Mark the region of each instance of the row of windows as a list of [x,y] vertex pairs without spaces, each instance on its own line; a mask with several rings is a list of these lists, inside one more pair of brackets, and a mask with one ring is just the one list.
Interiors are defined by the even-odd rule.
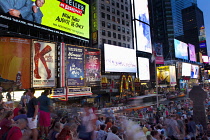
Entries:
[[[122,22],[120,18],[116,18],[115,16],[112,16],[112,19],[111,18],[111,17],[108,13],[107,15],[107,19],[110,20],[112,20],[114,22],[124,25],[129,26],[129,22],[124,20],[123,18],[122,20]],[[105,13],[101,12],[101,17],[104,18],[105,18]]]
[[[128,7],[123,5],[121,5],[121,10],[126,10],[124,11],[128,12]],[[101,9],[105,10],[105,5],[103,4],[101,4]],[[110,7],[110,6],[107,6],[106,9],[109,13],[111,8]],[[118,4],[117,7],[118,8],[120,8]],[[113,7],[112,10],[114,9]]]
[[102,42],[105,43],[116,45],[124,47],[130,48],[130,44],[123,43],[121,42],[113,41],[113,42],[110,40],[103,39]]
[[[107,6],[106,10],[109,12],[112,12],[112,14],[116,14],[115,13],[120,16],[123,17],[125,17],[127,20],[129,18],[128,14],[123,13],[125,12],[120,12],[119,10],[115,10],[115,8],[112,8],[112,11],[109,6]],[[101,6],[102,7],[100,8],[105,10],[105,7],[103,3]],[[110,11],[110,10],[111,10],[111,11]]]
[[[111,28],[110,29],[112,28],[113,30],[122,31],[123,33],[127,32],[125,33],[130,34],[130,29],[127,29],[126,31],[125,27],[118,26],[114,24],[113,23],[111,27],[111,23],[107,23],[107,28]],[[105,21],[101,21],[103,22],[101,23],[103,27],[106,27]]]
[[121,40],[122,39],[123,41],[127,41],[130,42],[130,38],[131,37],[127,36],[127,39],[125,35],[118,34],[114,32],[112,34],[111,31],[107,31],[107,32],[104,30],[102,30],[102,35],[104,36],[108,35],[106,36],[116,38]]
[[[105,2],[114,6],[116,5],[119,9],[120,8],[120,4],[118,2],[114,2],[117,0],[110,0],[112,1],[108,0],[103,0],[101,1],[105,1]],[[124,3],[124,1],[127,6],[128,4],[128,0],[121,0],[121,3]],[[122,9],[122,4],[121,7]]]

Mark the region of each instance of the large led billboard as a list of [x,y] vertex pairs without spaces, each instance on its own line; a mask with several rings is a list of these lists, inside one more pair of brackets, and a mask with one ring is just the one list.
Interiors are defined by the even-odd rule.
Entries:
[[188,60],[188,45],[185,43],[176,39],[174,39],[174,43],[175,53],[175,57],[177,58],[184,59]]
[[176,71],[175,66],[160,66],[162,67],[157,67],[157,72],[158,84],[171,85],[176,85]]
[[138,71],[140,80],[150,80],[150,72],[149,63],[149,59],[148,58],[138,57]]
[[146,23],[149,24],[149,17],[148,4],[148,0],[134,0],[134,5],[135,15],[135,19],[137,19]]
[[186,63],[182,63],[182,76],[191,76],[191,64]]
[[[44,30],[48,30],[46,28],[41,26],[36,26],[39,24],[63,31],[86,38],[89,38],[89,5],[81,0],[37,0],[34,2],[35,0],[26,0],[14,1],[16,0],[8,1],[0,0],[0,13],[2,13],[4,17],[5,18],[12,21],[25,24],[30,26],[39,28]],[[38,24],[32,24],[33,22]],[[32,21],[30,22],[25,22],[27,21]]]
[[137,21],[135,21],[136,29],[136,34],[137,46],[137,50],[140,51],[151,53],[152,53],[151,37],[150,30],[150,26],[141,22]]
[[197,65],[191,65],[191,78],[198,78],[199,72],[199,66]]
[[209,59],[208,56],[202,56],[202,59],[204,63],[209,63]]
[[189,52],[190,60],[192,61],[196,61],[195,47],[194,45],[190,44],[188,44],[189,48]]
[[105,68],[105,72],[127,72],[136,73],[137,71],[136,55],[136,51],[133,49],[126,48],[122,47],[114,46],[115,45],[104,44],[104,50]]

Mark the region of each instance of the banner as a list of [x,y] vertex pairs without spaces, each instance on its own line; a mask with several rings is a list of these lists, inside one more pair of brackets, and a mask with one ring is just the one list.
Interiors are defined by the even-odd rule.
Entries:
[[67,51],[67,59],[66,70],[67,86],[84,86],[84,48],[76,46],[68,45],[66,45]]
[[55,44],[51,43],[35,41],[33,43],[32,52],[33,56],[32,60],[33,62],[33,78],[32,87],[55,87],[55,76],[56,78],[55,71],[55,50]]
[[79,88],[68,88],[67,93],[68,97],[72,97],[85,96],[91,96],[93,94],[91,90],[91,87],[83,87]]
[[155,45],[155,56],[156,54],[155,60],[156,64],[164,64],[163,51],[162,44],[160,43],[155,43],[154,47]]
[[175,66],[164,66],[160,67],[157,67],[157,74],[158,80],[158,84],[169,85],[173,86],[176,85],[176,71]]
[[17,80],[19,88],[23,88],[25,89],[30,88],[30,62],[31,50],[30,52],[31,46],[31,40],[27,39],[10,37],[0,37],[0,76],[5,79],[10,80],[16,81]]
[[[81,0],[26,0],[17,1],[13,0],[12,1],[6,0],[1,0],[0,3],[0,14],[2,13],[4,17],[2,18],[8,19],[12,21],[25,24],[32,27],[36,27],[41,29],[43,28],[39,26],[36,25],[40,24],[43,25],[56,29],[69,33],[80,36],[85,38],[89,38],[89,5]],[[11,9],[17,10],[19,12],[14,12]],[[46,27],[43,27],[44,31]],[[26,21],[30,21],[31,22],[26,22]],[[37,23],[38,24],[33,24],[33,23]],[[9,16],[13,16],[12,18]],[[49,30],[51,29],[46,29]]]
[[97,49],[85,48],[85,70],[86,82],[86,86],[100,86],[101,78],[101,70],[100,65],[101,67],[100,54],[100,50]]
[[175,66],[169,66],[170,72],[170,84],[171,86],[175,86],[176,84],[176,70]]

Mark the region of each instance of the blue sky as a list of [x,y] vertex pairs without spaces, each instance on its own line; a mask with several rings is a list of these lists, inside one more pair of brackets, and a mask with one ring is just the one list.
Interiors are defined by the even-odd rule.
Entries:
[[198,4],[198,7],[203,11],[204,17],[204,22],[206,31],[206,35],[207,39],[206,38],[208,50],[208,55],[210,55],[210,0],[197,0]]

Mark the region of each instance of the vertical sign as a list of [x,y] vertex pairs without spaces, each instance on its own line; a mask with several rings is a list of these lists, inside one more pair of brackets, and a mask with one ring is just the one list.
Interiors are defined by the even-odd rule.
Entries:
[[170,85],[175,86],[176,84],[176,70],[175,66],[169,66],[170,72]]
[[58,80],[57,80],[59,88],[60,87],[65,87],[65,45],[64,43],[60,43],[57,47],[57,59],[58,57],[57,63],[58,61],[57,66],[57,70]]
[[54,43],[50,43],[44,42],[34,41],[33,43],[32,52],[33,56],[32,60],[33,64],[33,79],[32,86],[35,87],[55,87],[55,49],[55,45]]
[[86,82],[86,86],[100,86],[101,77],[101,73],[100,66],[101,65],[100,58],[100,50],[97,49],[85,48],[85,70]]
[[164,64],[163,51],[162,44],[160,43],[155,43],[155,49],[156,59],[155,60],[156,64]]
[[67,86],[84,86],[84,48],[76,46],[68,45],[66,45],[67,49],[67,61],[66,63],[67,67],[66,74],[67,82]]

